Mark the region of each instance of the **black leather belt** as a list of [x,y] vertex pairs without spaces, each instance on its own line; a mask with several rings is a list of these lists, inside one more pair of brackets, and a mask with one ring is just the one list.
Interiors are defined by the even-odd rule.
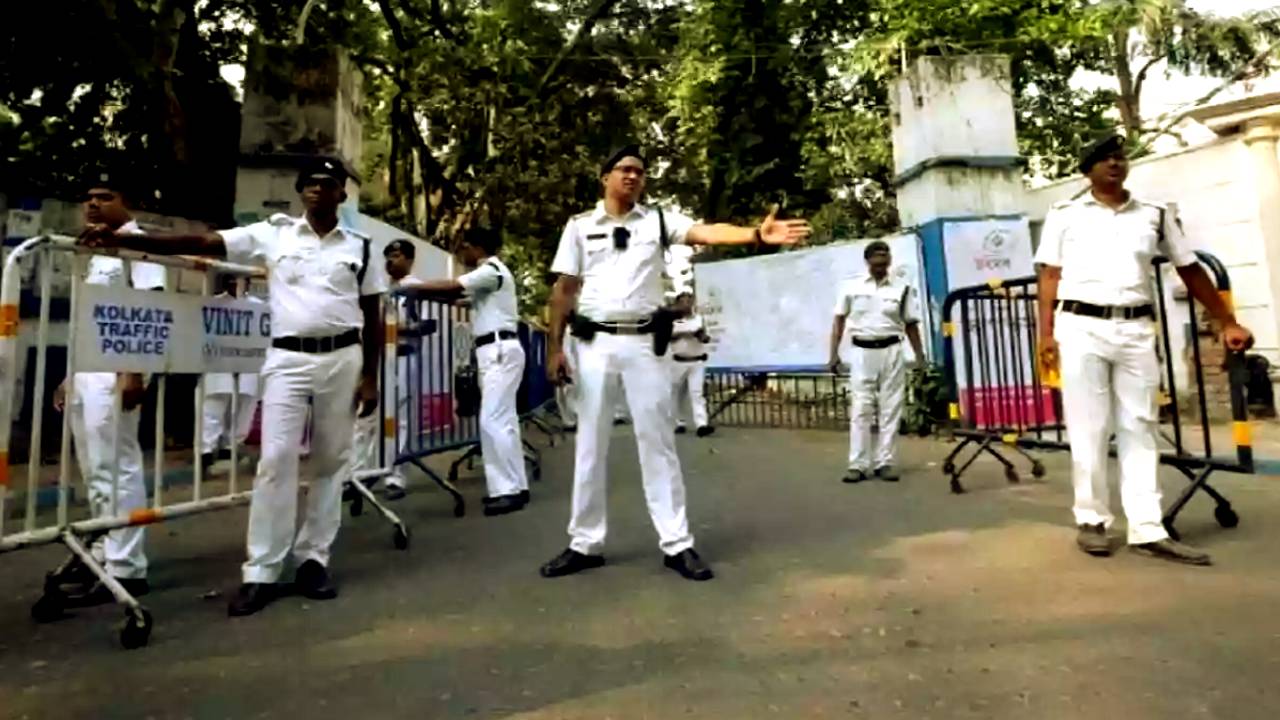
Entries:
[[1150,304],[1131,306],[1107,306],[1072,300],[1059,300],[1057,306],[1060,311],[1088,317],[1107,319],[1122,319],[1129,320],[1155,317],[1154,307]]
[[476,337],[474,345],[478,348],[491,344],[499,340],[518,339],[518,334],[513,331],[504,330],[485,334]]
[[290,351],[315,354],[333,352],[359,343],[361,338],[359,329],[352,329],[338,335],[323,337],[299,337],[291,336],[272,339],[272,347]]
[[703,362],[709,358],[708,354],[693,356],[673,354],[673,361],[684,363]]
[[882,349],[890,347],[901,342],[901,337],[869,338],[861,338],[855,337],[851,339],[854,346],[865,349]]
[[618,335],[639,335],[652,334],[656,328],[653,320],[647,319],[636,322],[599,322],[583,318],[579,318],[576,322],[588,326],[596,332],[601,332]]

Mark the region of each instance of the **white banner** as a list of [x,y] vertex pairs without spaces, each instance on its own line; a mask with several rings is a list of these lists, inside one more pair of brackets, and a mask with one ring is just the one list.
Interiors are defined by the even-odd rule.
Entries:
[[[837,293],[843,281],[867,272],[862,250],[870,240],[861,240],[792,252],[694,265],[698,311],[705,317],[711,338],[709,366],[722,368],[785,369],[818,369],[826,366]],[[890,245],[893,256],[892,272],[917,289],[918,314],[924,319],[922,334],[928,332],[928,313],[924,303],[924,280],[918,240],[915,234],[881,238]]]
[[1032,246],[1029,224],[1024,218],[1013,220],[982,220],[945,223],[943,230],[943,243],[946,259],[948,282],[951,290],[985,284],[995,279],[1007,280],[1034,275]]
[[259,371],[270,343],[270,316],[267,304],[238,299],[164,293],[82,283],[79,289],[75,351],[76,370],[94,372],[191,373],[255,373]]

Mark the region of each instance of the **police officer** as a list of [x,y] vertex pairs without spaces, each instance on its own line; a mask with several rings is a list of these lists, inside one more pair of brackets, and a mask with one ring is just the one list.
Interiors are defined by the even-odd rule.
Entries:
[[675,299],[675,310],[682,316],[674,322],[671,346],[673,397],[676,421],[675,433],[680,434],[686,433],[685,414],[686,401],[698,436],[705,437],[714,433],[715,428],[709,424],[708,413],[704,396],[705,369],[708,356],[705,345],[710,341],[703,318],[695,311],[693,293],[683,291]]
[[472,308],[472,328],[481,389],[479,428],[488,495],[484,500],[484,515],[497,516],[522,510],[530,500],[517,405],[517,392],[524,374],[525,354],[517,334],[519,318],[514,276],[497,255],[501,240],[498,231],[483,227],[470,227],[463,231],[456,250],[457,258],[471,270],[457,279],[428,281],[401,285],[400,293],[449,301],[467,297]]
[[602,164],[600,176],[604,197],[594,210],[575,216],[566,225],[551,270],[559,275],[552,294],[548,371],[555,383],[569,378],[563,350],[564,332],[576,308],[572,329],[579,340],[577,376],[571,377],[579,389],[579,414],[569,548],[540,568],[543,577],[557,577],[604,565],[602,552],[606,536],[606,467],[614,389],[619,381],[633,420],[649,513],[659,536],[665,566],[691,580],[709,580],[714,574],[694,550],[685,510],[685,490],[671,424],[670,372],[665,358],[658,355],[669,331],[658,312],[663,300],[664,247],[672,243],[790,245],[801,241],[811,232],[805,221],[767,218],[759,228],[698,224],[681,213],[640,204],[645,185],[646,165],[638,147],[630,144],[614,153]]
[[[402,298],[395,299],[398,317],[397,368],[396,396],[398,425],[397,450],[403,455],[410,432],[409,421],[412,411],[411,391],[421,392],[421,382],[410,383],[410,373],[414,370],[420,371],[422,366],[414,357],[418,354],[423,327],[418,316],[417,305]],[[383,252],[386,270],[392,288],[414,285],[423,282],[411,274],[417,251],[412,241],[401,238],[388,243]],[[357,455],[356,470],[371,469],[377,462],[379,445],[381,437],[379,420],[376,413],[357,421],[355,445]],[[395,466],[387,478],[385,495],[388,500],[401,500],[407,494],[407,483],[399,467]]]
[[[353,428],[357,412],[366,417],[376,409],[382,330],[379,295],[388,288],[382,263],[369,262],[370,238],[339,224],[337,209],[346,198],[347,173],[339,159],[313,158],[301,171],[295,184],[306,212],[301,218],[278,214],[265,221],[217,233],[164,236],[127,236],[96,227],[83,240],[88,245],[125,247],[150,253],[228,257],[234,262],[263,265],[269,272],[272,343],[261,371],[263,447],[250,508],[246,560],[242,568],[243,583],[228,604],[230,616],[250,615],[262,609],[279,594],[278,581],[290,552],[297,564],[294,587],[302,596],[319,601],[338,596],[327,572],[331,548],[341,521],[341,485],[351,475]],[[312,447],[310,461],[314,476],[308,490],[302,526],[295,535],[298,495],[298,460],[310,397],[312,401]]]
[[1115,436],[1120,472],[1120,492],[1128,524],[1128,544],[1134,552],[1157,558],[1194,565],[1210,565],[1209,555],[1171,540],[1162,522],[1161,495],[1157,479],[1157,392],[1161,378],[1157,360],[1152,261],[1159,256],[1168,257],[1192,297],[1203,305],[1221,326],[1227,349],[1241,352],[1253,344],[1250,332],[1239,324],[1198,261],[1171,209],[1133,196],[1124,186],[1129,166],[1123,138],[1110,134],[1085,149],[1079,167],[1092,186],[1081,198],[1054,204],[1045,221],[1036,258],[1039,268],[1040,361],[1047,368],[1060,363],[1065,420],[1071,451],[1079,548],[1090,555],[1105,556],[1112,553],[1107,531],[1115,519],[1109,507],[1107,467],[1111,434]]
[[[909,339],[917,361],[923,357],[914,291],[905,281],[889,274],[892,258],[889,246],[884,241],[873,241],[863,250],[868,273],[844,282],[839,290],[830,340],[830,367],[833,373],[838,371],[840,363],[839,351],[847,322],[852,339],[849,367],[851,395],[850,451],[847,471],[842,480],[847,483],[862,482],[871,473],[885,481],[894,482],[900,479],[895,463],[898,428],[901,419],[906,377],[906,362],[902,344],[904,335]],[[871,423],[877,407],[879,436],[873,457],[871,451]]]
[[[70,422],[77,461],[86,485],[91,513],[96,518],[111,516],[113,478],[118,477],[117,514],[124,515],[147,506],[142,453],[138,435],[140,408],[145,396],[145,383],[142,374],[79,372],[72,378],[69,398],[65,379],[55,392],[54,406],[70,413]],[[134,597],[148,593],[145,528],[137,526],[112,530],[91,547],[93,557]],[[130,190],[121,174],[103,174],[89,185],[82,205],[86,226],[106,228],[117,234],[137,234],[142,231],[130,213]],[[128,272],[122,259],[94,255],[89,261],[84,283],[147,290],[165,290],[166,272],[163,266],[148,263],[130,262]],[[80,565],[69,579],[83,584],[72,596],[73,604],[88,605],[114,603],[114,595]],[[122,394],[120,409],[116,410],[116,391]]]
[[[206,468],[224,456],[231,444],[241,445],[250,432],[257,405],[259,384],[257,375],[252,373],[242,373],[237,377],[230,373],[210,373],[205,375],[203,388],[204,394],[203,429],[201,449],[202,461]],[[216,297],[229,298],[238,295],[236,278],[231,275],[222,275],[220,279],[221,288]],[[262,303],[259,299],[250,295],[246,298],[251,302]],[[232,413],[233,403],[235,407],[234,417]]]

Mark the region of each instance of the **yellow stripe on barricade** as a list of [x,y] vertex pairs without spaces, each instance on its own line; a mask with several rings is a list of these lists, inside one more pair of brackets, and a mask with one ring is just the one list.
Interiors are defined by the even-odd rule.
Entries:
[[160,513],[155,508],[144,508],[131,511],[128,516],[129,522],[133,526],[150,524],[158,522],[163,519]]
[[1219,294],[1228,310],[1234,311],[1233,302],[1232,290],[1220,290]]
[[383,420],[383,434],[384,438],[394,438],[396,431],[396,422],[394,418],[390,417],[385,417]]
[[394,323],[386,323],[384,331],[384,344],[388,346],[392,346],[396,345],[398,338],[398,324]]
[[0,337],[17,337],[19,326],[19,310],[17,304],[4,304],[0,306]]
[[997,290],[1003,286],[1003,279],[999,278],[993,278],[986,281],[989,288],[993,290]]
[[1018,435],[1015,433],[1006,433],[1001,437],[1002,442],[1007,445],[1013,445],[1017,444],[1018,439]]
[[960,417],[960,407],[958,403],[949,403],[949,415],[951,420],[958,420]]
[[1234,443],[1238,447],[1251,447],[1252,439],[1251,423],[1248,421],[1234,421],[1232,426]]
[[954,337],[954,325],[951,321],[947,321],[943,323],[942,329],[944,337]]

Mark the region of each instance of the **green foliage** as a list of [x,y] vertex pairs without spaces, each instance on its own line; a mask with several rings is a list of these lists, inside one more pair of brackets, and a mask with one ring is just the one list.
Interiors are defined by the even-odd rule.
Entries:
[[930,365],[909,373],[907,383],[903,413],[900,429],[900,434],[914,434],[924,438],[946,423],[948,415],[948,391],[944,373],[942,367]]

